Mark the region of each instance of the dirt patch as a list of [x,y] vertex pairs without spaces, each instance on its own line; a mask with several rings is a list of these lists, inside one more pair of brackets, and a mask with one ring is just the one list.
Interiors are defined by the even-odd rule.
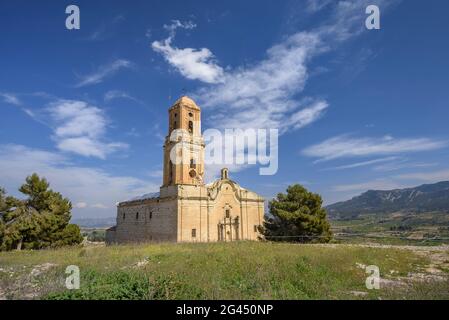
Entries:
[[43,286],[44,287],[50,286],[50,284],[45,278],[46,273],[59,265],[52,263],[44,263],[33,267],[28,273],[25,266],[19,269],[9,268],[6,270],[2,268],[2,272],[6,272],[8,277],[8,281],[0,281],[0,300],[13,299],[34,299],[38,297],[42,291]]
[[357,297],[363,297],[368,296],[368,292],[360,291],[350,291],[351,294]]
[[57,266],[57,264],[49,263],[43,263],[45,264],[38,265],[33,268],[30,274],[33,277],[37,277],[43,273],[44,273],[52,268]]
[[435,282],[449,281],[449,273],[446,271],[449,270],[449,246],[446,245],[440,246],[425,247],[421,246],[400,246],[392,245],[370,244],[364,244],[352,245],[352,244],[348,246],[352,246],[378,248],[389,248],[412,251],[419,256],[429,259],[430,263],[428,265],[421,267],[415,272],[411,272],[405,277],[401,277],[395,276],[396,272],[394,270],[390,270],[390,274],[388,275],[388,279],[384,278],[381,279],[381,286],[383,285],[387,287],[403,287],[411,285],[414,282],[430,282],[437,281]]

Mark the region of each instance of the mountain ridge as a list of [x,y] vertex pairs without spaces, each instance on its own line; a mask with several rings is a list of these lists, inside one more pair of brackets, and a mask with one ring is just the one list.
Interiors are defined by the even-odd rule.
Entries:
[[349,200],[335,203],[325,207],[331,219],[337,219],[356,218],[360,215],[364,214],[383,213],[391,213],[400,211],[419,212],[425,212],[438,211],[449,212],[449,181],[441,181],[433,184],[425,184],[410,188],[387,190],[369,190]]

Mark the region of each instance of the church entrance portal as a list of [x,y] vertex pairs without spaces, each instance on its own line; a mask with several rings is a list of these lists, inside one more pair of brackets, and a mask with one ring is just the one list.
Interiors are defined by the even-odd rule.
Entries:
[[239,240],[239,219],[238,217],[234,218],[224,216],[226,217],[223,220],[219,222],[218,227],[218,237],[219,241],[235,241]]

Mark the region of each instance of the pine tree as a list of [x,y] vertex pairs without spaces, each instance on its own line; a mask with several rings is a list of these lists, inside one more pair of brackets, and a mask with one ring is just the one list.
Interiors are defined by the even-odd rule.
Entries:
[[19,191],[28,196],[25,200],[19,200],[12,197],[5,197],[4,189],[0,193],[0,250],[23,249],[37,249],[75,244],[82,242],[82,237],[78,226],[69,224],[72,206],[69,200],[65,198],[59,193],[49,189],[49,184],[45,178],[40,178],[36,173],[26,178],[26,182],[20,187]]
[[330,230],[330,225],[326,218],[326,212],[322,205],[322,199],[320,195],[310,192],[298,183],[288,187],[286,194],[280,193],[269,204],[269,210],[271,215],[264,224],[262,232],[267,240],[276,241],[305,242],[329,242],[332,238],[332,234]]

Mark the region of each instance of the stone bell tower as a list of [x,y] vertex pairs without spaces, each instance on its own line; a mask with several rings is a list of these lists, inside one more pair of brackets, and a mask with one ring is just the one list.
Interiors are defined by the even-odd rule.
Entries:
[[204,172],[204,149],[205,145],[201,132],[201,111],[194,101],[187,96],[183,96],[175,102],[173,106],[169,108],[169,129],[164,145],[164,157],[163,186],[180,185],[202,185]]

